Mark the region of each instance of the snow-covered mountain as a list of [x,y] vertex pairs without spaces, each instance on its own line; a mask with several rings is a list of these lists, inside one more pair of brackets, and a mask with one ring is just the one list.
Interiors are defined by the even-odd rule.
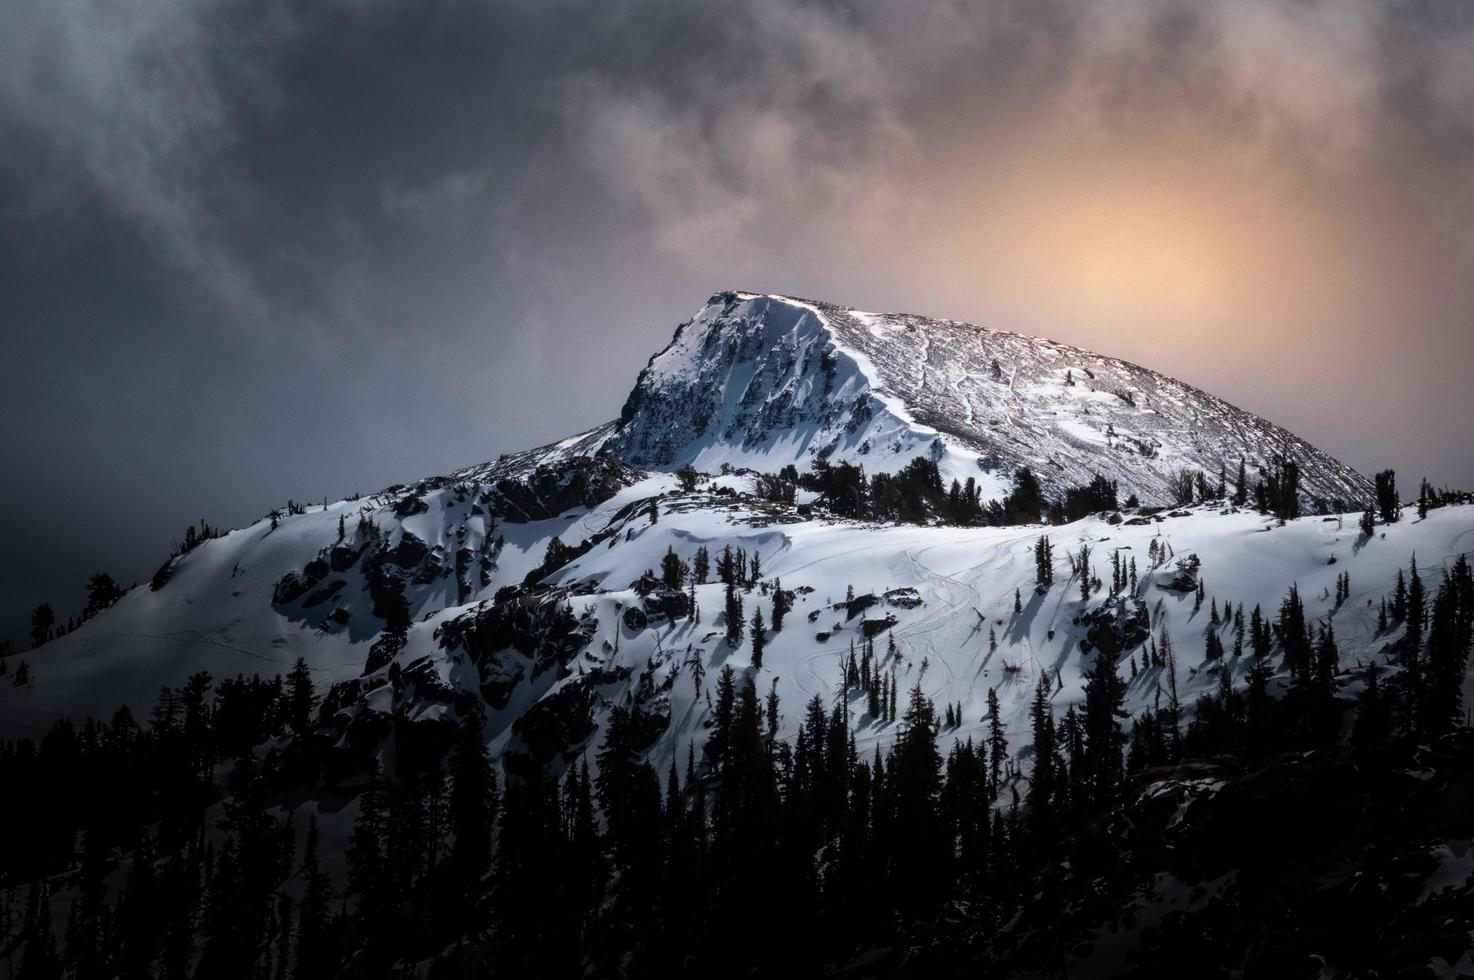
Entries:
[[1285,430],[1198,389],[1131,363],[1057,343],[958,322],[903,314],[874,314],[826,303],[738,292],[717,293],[644,368],[603,451],[637,466],[670,469],[686,464],[713,471],[721,462],[772,471],[789,462],[804,470],[816,459],[860,463],[870,472],[892,472],[920,454],[938,459],[945,476],[974,477],[999,496],[1015,468],[1028,464],[1052,493],[1088,483],[1096,472],[1119,480],[1122,497],[1134,492],[1144,503],[1173,503],[1169,481],[1184,469],[1201,470],[1216,482],[1222,466],[1232,480],[1242,459],[1252,480],[1278,456],[1300,465],[1302,496],[1342,511],[1361,505],[1372,491],[1364,477]]
[[[801,491],[793,503],[762,500],[753,473],[719,473],[722,463],[768,472],[822,458],[855,460],[878,473],[931,453],[950,474],[989,476],[1000,493],[1015,466],[1029,464],[1053,487],[1082,483],[1099,471],[1149,502],[1162,500],[1173,469],[1262,461],[1282,451],[1299,460],[1307,494],[1364,502],[1366,480],[1275,426],[1146,369],[1051,343],[949,322],[866,313],[776,297],[729,293],[717,295],[643,371],[620,419],[549,446],[361,498],[314,506],[204,541],[80,628],[27,655],[34,681],[24,688],[0,681],[0,737],[36,734],[58,716],[107,716],[122,702],[145,717],[163,685],[180,685],[191,672],[276,674],[305,658],[322,688],[335,684],[322,715],[345,730],[393,710],[420,721],[454,716],[479,701],[495,749],[557,765],[597,745],[614,706],[637,707],[657,763],[704,744],[716,674],[727,664],[781,695],[786,735],[810,696],[836,697],[849,646],[871,636],[903,690],[917,682],[938,704],[961,705],[957,738],[979,733],[988,688],[998,688],[1010,735],[1024,736],[1027,701],[1043,671],[1054,680],[1059,710],[1081,698],[1081,675],[1094,650],[1117,647],[1138,663],[1145,633],[1166,629],[1176,641],[1183,702],[1248,669],[1247,658],[1203,661],[1210,611],[1233,603],[1273,611],[1291,583],[1298,583],[1309,616],[1334,622],[1345,669],[1381,657],[1399,630],[1378,631],[1376,605],[1415,551],[1425,577],[1474,546],[1474,506],[1450,506],[1360,535],[1355,514],[1279,522],[1220,502],[1177,511],[1123,510],[1052,528],[866,525],[829,516]],[[761,581],[741,593],[746,615],[770,608],[779,580],[795,604],[757,669],[748,639],[733,648],[724,640],[724,588],[711,578],[694,588],[700,619],[689,616],[687,593],[666,591],[645,575],[671,550],[684,561],[731,546],[761,559]],[[1112,555],[1138,566],[1138,587],[1125,597],[1093,584],[1084,595],[1064,556],[1090,546],[1095,577],[1109,579]],[[1034,592],[1034,543],[1044,533],[1054,541],[1058,582]],[[401,650],[381,644],[393,594],[403,594],[410,624]],[[867,716],[861,703],[851,714],[860,744],[889,740],[894,726]],[[1130,710],[1152,703],[1164,681],[1155,667],[1132,680]],[[1207,602],[1178,586],[1194,554]],[[688,462],[707,475],[689,489],[671,472]],[[1350,573],[1350,599],[1333,599],[1340,574]]]

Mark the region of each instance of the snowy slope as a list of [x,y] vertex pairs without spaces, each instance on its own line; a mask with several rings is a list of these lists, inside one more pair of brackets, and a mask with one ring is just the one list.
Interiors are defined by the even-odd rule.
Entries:
[[944,477],[984,477],[984,497],[1001,495],[1014,468],[1029,464],[1054,495],[1101,472],[1119,481],[1123,498],[1134,491],[1144,502],[1171,503],[1168,479],[1182,468],[1201,469],[1216,481],[1221,465],[1234,477],[1240,459],[1246,460],[1251,480],[1278,455],[1296,460],[1301,466],[1303,495],[1343,510],[1358,506],[1371,495],[1365,477],[1280,428],[1191,386],[1129,363],[1046,340],[956,322],[902,314],[871,314],[827,303],[727,291],[715,295],[644,368],[603,451],[640,466],[674,469],[686,463],[708,470],[723,462],[769,470],[822,458],[863,463],[869,472],[891,472],[917,455],[930,455],[941,463]]
[[[587,640],[566,665],[567,676],[527,671],[529,689],[491,716],[489,732],[498,748],[526,749],[514,723],[536,704],[592,704],[593,723],[587,738],[561,746],[567,759],[598,743],[602,723],[612,705],[635,703],[670,722],[649,749],[660,764],[703,744],[716,675],[725,663],[750,676],[762,694],[775,684],[784,706],[784,735],[794,735],[804,702],[816,694],[833,705],[851,640],[861,643],[861,621],[894,615],[895,625],[875,639],[880,654],[893,635],[899,652],[897,674],[903,691],[916,683],[940,705],[961,703],[965,724],[950,736],[977,736],[983,729],[987,688],[997,687],[1011,737],[1025,737],[1028,701],[1043,670],[1055,681],[1057,710],[1082,700],[1082,675],[1094,658],[1081,649],[1089,627],[1076,619],[1106,603],[1103,589],[1083,601],[1063,555],[1089,543],[1096,575],[1108,579],[1111,550],[1138,559],[1141,598],[1155,636],[1165,626],[1178,650],[1178,685],[1183,704],[1218,686],[1217,668],[1202,657],[1211,603],[1194,612],[1193,595],[1161,588],[1176,575],[1176,558],[1198,554],[1207,594],[1219,604],[1259,605],[1271,617],[1291,583],[1298,583],[1309,617],[1335,627],[1348,693],[1357,686],[1349,672],[1383,653],[1401,631],[1376,632],[1376,605],[1416,550],[1420,572],[1430,584],[1457,554],[1474,550],[1474,507],[1449,507],[1387,528],[1385,535],[1361,542],[1355,516],[1298,519],[1282,527],[1252,512],[1221,513],[1202,509],[1133,526],[1092,518],[1061,527],[971,529],[849,525],[817,520],[777,524],[756,506],[718,510],[699,495],[667,497],[657,524],[640,515],[623,521],[612,546],[595,549],[549,578],[568,587],[560,596],[585,622]],[[632,629],[623,613],[643,600],[629,585],[671,547],[688,560],[701,543],[715,550],[727,544],[761,554],[765,577],[799,593],[782,632],[770,635],[761,671],[752,670],[750,638],[731,650],[722,635],[723,586],[710,584],[697,588],[702,622],[651,620],[651,625]],[[449,686],[466,683],[469,657],[420,628],[404,656],[411,662],[423,656]],[[835,607],[850,586],[859,594],[915,589],[921,605],[884,600],[854,620]],[[1033,543],[1047,531],[1056,550],[1057,584],[1042,597],[1033,591]],[[892,737],[895,727],[865,717],[863,697],[853,694],[852,717],[860,747]],[[1145,708],[1167,686],[1162,670],[1144,670],[1130,683],[1129,709]],[[1334,581],[1344,571],[1351,576],[1351,600],[1336,608]],[[1173,558],[1151,571],[1146,556],[1153,537]],[[743,595],[748,616],[757,604],[769,613],[772,599],[756,589]],[[1250,658],[1221,661],[1240,683]],[[1014,588],[1022,588],[1023,612],[1013,613]],[[995,631],[1000,647],[989,653],[988,629]],[[603,512],[583,518],[591,529]],[[505,661],[531,662],[508,652]],[[1220,633],[1231,650],[1231,629]]]
[[[670,476],[656,474],[621,488],[608,498],[541,521],[495,523],[503,540],[489,584],[460,602],[450,575],[407,589],[415,622],[399,662],[450,692],[468,695],[506,688],[488,707],[488,735],[498,750],[536,751],[556,763],[597,745],[611,707],[636,703],[665,724],[649,751],[660,761],[704,743],[707,702],[722,664],[750,674],[764,694],[775,683],[784,705],[784,731],[790,735],[809,696],[836,697],[842,663],[865,618],[896,618],[876,640],[880,652],[895,637],[902,690],[916,682],[939,703],[962,704],[961,738],[981,730],[987,688],[998,688],[1009,733],[1023,737],[1028,699],[1042,670],[1057,679],[1056,707],[1078,702],[1090,656],[1080,648],[1089,626],[1076,619],[1107,602],[1102,590],[1083,602],[1063,556],[1089,543],[1097,577],[1108,579],[1111,550],[1138,561],[1141,596],[1154,633],[1166,626],[1177,649],[1182,701],[1218,684],[1202,655],[1209,603],[1194,613],[1192,595],[1160,588],[1176,574],[1175,559],[1196,553],[1208,596],[1273,612],[1291,582],[1298,582],[1310,616],[1334,623],[1346,671],[1382,653],[1398,632],[1377,634],[1375,605],[1414,552],[1429,583],[1456,555],[1474,550],[1474,506],[1441,508],[1422,521],[1410,516],[1363,542],[1354,515],[1329,519],[1306,517],[1283,526],[1256,514],[1199,508],[1112,523],[1096,516],[1066,526],[968,529],[864,525],[798,517],[791,511],[714,488],[742,486],[743,477],[726,478],[683,495]],[[181,559],[169,584],[156,593],[142,585],[86,626],[30,656],[37,678],[30,689],[0,683],[0,737],[32,734],[59,715],[103,714],[124,702],[145,715],[161,684],[178,684],[189,671],[276,673],[303,655],[324,683],[358,677],[377,622],[358,579],[314,611],[271,600],[280,578],[336,541],[338,517],[362,513],[378,521],[390,552],[409,533],[442,552],[464,532],[473,544],[484,534],[484,517],[471,512],[493,494],[490,485],[451,481],[441,486],[321,508],[287,518],[273,531],[266,521],[207,543]],[[750,639],[730,650],[722,637],[723,587],[699,586],[700,624],[654,616],[632,625],[625,612],[645,603],[631,585],[670,548],[688,560],[702,543],[715,552],[729,544],[761,555],[765,581],[780,580],[798,599],[781,633],[770,635],[763,669],[752,671]],[[497,588],[520,582],[540,561],[554,534],[571,543],[597,538],[600,544],[548,576],[553,604],[579,620],[571,645],[555,657],[505,647],[482,657],[447,639],[447,625],[487,615]],[[835,606],[852,586],[858,595],[915,589],[920,605],[884,600],[853,620]],[[1033,591],[1033,544],[1047,532],[1055,547],[1057,583],[1042,597]],[[362,710],[389,710],[391,696],[381,668],[361,681]],[[861,746],[889,739],[894,728],[866,717],[858,695],[851,716]],[[1130,687],[1132,709],[1148,705],[1166,682],[1159,671],[1142,671]],[[579,714],[572,738],[529,746],[525,731],[546,732],[549,714],[562,723]],[[413,717],[441,714],[454,699],[440,696],[409,706]],[[1352,577],[1351,601],[1335,608],[1333,580],[1344,571]],[[394,506],[408,494],[426,502],[426,511],[399,518]],[[743,594],[748,616],[758,604],[769,614],[772,598],[759,589]],[[1172,559],[1153,571],[1146,557],[1154,537]],[[326,620],[330,607],[352,612],[347,626]],[[1223,667],[1241,676],[1248,661],[1228,658]],[[659,519],[651,524],[646,501],[659,499]],[[1022,589],[1023,612],[1013,613],[1014,588]],[[989,628],[1000,645],[989,653]]]
[[[123,703],[145,718],[163,685],[178,685],[193,671],[206,670],[215,677],[286,674],[298,657],[305,658],[321,686],[357,676],[384,623],[375,615],[364,572],[376,554],[402,583],[413,619],[493,595],[501,586],[518,584],[542,560],[549,539],[568,532],[595,496],[602,500],[636,476],[618,463],[560,456],[557,445],[504,458],[450,478],[435,478],[283,517],[274,529],[267,518],[204,543],[175,560],[167,583],[157,592],[144,583],[77,630],[17,658],[30,662],[36,681],[27,689],[0,682],[0,738],[35,733],[59,717],[105,717]],[[287,602],[279,601],[282,583],[294,577],[312,584]],[[315,560],[325,561],[325,575],[312,581],[303,574]],[[378,529],[372,536],[359,529],[360,518]]]
[[[384,626],[369,585],[381,573],[401,584],[414,625],[397,663],[426,681],[409,687],[411,716],[434,716],[478,695],[488,707],[488,735],[499,748],[563,756],[595,743],[612,706],[637,702],[665,723],[651,750],[663,756],[703,740],[707,698],[721,665],[748,666],[750,644],[729,651],[721,638],[722,587],[699,587],[702,622],[625,619],[643,600],[630,586],[671,547],[687,560],[702,543],[715,553],[728,544],[762,555],[764,577],[799,592],[785,631],[772,637],[758,685],[777,684],[789,726],[809,695],[830,697],[859,622],[831,607],[846,594],[914,589],[924,605],[881,604],[866,615],[894,615],[898,681],[963,708],[962,736],[978,729],[987,687],[999,687],[1013,729],[1040,670],[1060,674],[1059,705],[1078,699],[1085,627],[1074,620],[1105,600],[1098,592],[1082,604],[1063,555],[1090,541],[1098,575],[1108,578],[1110,549],[1136,556],[1153,630],[1165,623],[1179,646],[1183,700],[1216,681],[1199,671],[1206,609],[1154,585],[1147,569],[1147,545],[1158,534],[1175,555],[1199,553],[1210,596],[1272,611],[1291,582],[1299,582],[1313,616],[1328,615],[1333,577],[1350,570],[1354,597],[1334,618],[1347,666],[1383,648],[1364,601],[1382,595],[1415,549],[1428,573],[1460,552],[1474,550],[1474,507],[1447,507],[1358,546],[1355,518],[1305,518],[1280,528],[1256,514],[1203,511],[1114,525],[1095,517],[1060,528],[924,528],[846,524],[755,500],[748,475],[716,476],[684,495],[668,471],[689,462],[708,472],[726,463],[768,471],[822,457],[862,461],[870,473],[895,469],[921,453],[936,457],[947,476],[981,475],[985,495],[1004,491],[1012,467],[1028,463],[1055,489],[1101,471],[1148,500],[1158,499],[1171,469],[1294,451],[1312,493],[1365,499],[1365,480],[1287,433],[1210,396],[1137,367],[1050,343],[943,321],[867,313],[778,297],[727,293],[711,301],[642,372],[620,420],[546,446],[439,477],[256,524],[207,542],[176,560],[163,588],[139,587],[76,631],[26,655],[35,678],[28,688],[0,681],[0,737],[35,735],[58,716],[104,716],[123,703],[145,718],[162,685],[178,685],[197,669],[221,676],[283,673],[302,656],[323,686],[354,681],[342,696],[364,711],[388,709],[385,667],[364,668]],[[590,548],[565,566],[533,574],[554,592],[518,604],[571,611],[553,643],[544,620],[484,629],[466,641],[468,625],[498,619],[497,591],[526,583],[555,539]],[[1054,540],[1060,582],[1043,597],[1033,594],[1033,542],[1046,530]],[[861,744],[889,737],[889,729],[854,712]],[[1149,702],[1160,679],[1143,673],[1131,687],[1137,705]],[[747,614],[772,600],[759,590],[745,596]],[[1024,613],[1012,614],[1013,589],[1023,589]],[[646,504],[657,497],[661,517],[652,525]],[[997,653],[986,650],[989,627],[998,635]],[[506,631],[542,629],[534,641]]]

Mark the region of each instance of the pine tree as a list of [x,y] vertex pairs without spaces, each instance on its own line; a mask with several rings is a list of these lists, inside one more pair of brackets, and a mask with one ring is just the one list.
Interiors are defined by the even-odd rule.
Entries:
[[987,695],[987,709],[989,720],[989,732],[987,740],[987,751],[989,758],[989,794],[992,799],[997,799],[1003,763],[1008,753],[1008,745],[1002,720],[1000,706],[995,688],[989,687]]
[[1052,558],[1052,549],[1048,536],[1041,536],[1038,540],[1035,547],[1036,567],[1036,589],[1043,594],[1053,584],[1054,578]]
[[1055,751],[1055,732],[1053,715],[1050,703],[1051,685],[1046,673],[1041,672],[1030,710],[1034,750],[1034,766],[1028,798],[1033,822],[1036,833],[1046,833],[1053,825],[1052,803],[1055,775],[1053,767]]
[[448,816],[454,840],[451,852],[451,863],[466,886],[474,885],[491,867],[491,832],[498,806],[497,785],[484,734],[482,717],[479,711],[467,711],[461,720],[450,770],[451,788],[448,804]]
[[1260,607],[1257,603],[1252,612],[1250,627],[1251,649],[1256,660],[1262,660],[1267,657],[1270,651],[1272,638],[1263,618]]
[[123,592],[109,573],[103,572],[91,576],[87,588],[87,602],[83,615],[84,619],[90,618],[110,607],[122,597]]
[[1426,613],[1426,599],[1423,585],[1416,566],[1416,555],[1414,554],[1410,563],[1410,571],[1405,603],[1407,629],[1405,643],[1409,656],[1415,658],[1421,650]]
[[777,678],[774,678],[771,683],[769,693],[765,699],[766,733],[766,750],[771,758],[777,743],[781,719],[779,708],[780,701],[777,689]]
[[725,602],[726,640],[729,646],[734,648],[740,644],[743,636],[745,625],[743,603],[740,595],[736,590],[734,583],[727,583]]
[[1091,589],[1091,580],[1092,574],[1089,562],[1090,562],[1091,552],[1088,544],[1082,544],[1077,560],[1077,565],[1080,578],[1080,594],[1082,602],[1089,600]]
[[1285,655],[1285,662],[1295,683],[1305,685],[1310,682],[1312,667],[1312,647],[1311,638],[1297,584],[1292,584],[1281,606],[1278,619],[1279,638]]
[[761,671],[765,642],[766,627],[760,606],[754,612],[751,623],[751,639],[752,649],[751,658],[752,666]]
[[669,546],[661,561],[661,571],[662,583],[666,588],[674,590],[680,588],[686,573],[685,564],[675,552],[673,546]]
[[785,592],[781,585],[781,579],[775,578],[773,583],[772,630],[776,633],[782,630],[784,617],[791,608],[792,600],[789,593]]
[[1299,488],[1299,464],[1293,459],[1282,458],[1277,460],[1273,480],[1275,514],[1282,522],[1300,517]]
[[311,712],[314,701],[314,689],[309,670],[304,659],[299,657],[288,677],[288,716],[290,727],[299,735],[306,733],[311,725]]
[[936,746],[937,725],[934,707],[917,684],[912,687],[893,753],[891,772],[894,784],[888,795],[893,804],[893,821],[887,836],[893,855],[891,886],[895,889],[898,907],[906,914],[925,915],[936,908],[943,896],[937,885],[945,881],[945,869],[950,863],[951,841],[945,830],[939,805],[942,792],[942,757]]
[[1314,654],[1315,664],[1315,685],[1319,696],[1323,699],[1331,699],[1335,693],[1335,675],[1339,665],[1339,650],[1335,639],[1333,626],[1328,623],[1319,628]]
[[1450,570],[1445,572],[1433,602],[1427,638],[1426,680],[1423,712],[1423,726],[1430,735],[1442,735],[1462,721],[1463,688],[1471,644],[1474,640],[1474,579],[1467,556],[1461,554]]
[[1100,651],[1086,677],[1084,713],[1082,722],[1085,734],[1086,788],[1092,802],[1099,809],[1114,799],[1119,789],[1123,768],[1122,751],[1124,739],[1118,720],[1125,715],[1122,709],[1126,689],[1118,674],[1114,657]]
[[725,664],[719,673],[716,688],[717,694],[713,714],[713,723],[705,749],[714,769],[720,772],[729,759],[735,716],[736,693],[735,672],[730,664]]
[[1158,711],[1159,719],[1164,719],[1169,727],[1167,731],[1171,748],[1175,754],[1179,737],[1178,724],[1181,712],[1178,689],[1174,646],[1164,621],[1160,633],[1159,648],[1165,671],[1168,687],[1169,705],[1165,712]]
[[1400,519],[1401,509],[1396,487],[1395,472],[1390,469],[1377,472],[1374,479],[1377,505],[1382,521],[1387,524],[1395,523]]
[[50,638],[52,629],[55,624],[55,615],[49,604],[42,603],[33,610],[31,621],[31,631],[30,635],[33,647],[40,647]]

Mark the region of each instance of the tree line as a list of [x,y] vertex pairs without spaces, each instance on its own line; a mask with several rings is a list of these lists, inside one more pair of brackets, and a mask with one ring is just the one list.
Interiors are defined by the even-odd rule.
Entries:
[[[547,768],[513,754],[493,763],[476,701],[461,702],[458,721],[413,720],[398,683],[393,711],[343,731],[335,692],[320,706],[305,663],[275,679],[192,676],[181,689],[165,689],[144,723],[122,708],[108,722],[58,723],[42,740],[0,744],[0,783],[26,805],[0,808],[0,851],[0,958],[15,977],[395,977],[427,963],[430,976],[647,976],[694,972],[816,974],[875,946],[924,943],[951,916],[1002,935],[1018,910],[1084,898],[1111,878],[1113,853],[1084,829],[1123,800],[1134,774],[1195,759],[1238,758],[1245,765],[1338,744],[1349,712],[1350,743],[1371,751],[1404,741],[1434,739],[1465,723],[1461,694],[1474,627],[1474,576],[1461,556],[1430,590],[1414,561],[1394,584],[1387,614],[1403,629],[1392,650],[1397,671],[1370,664],[1346,678],[1330,625],[1311,622],[1293,586],[1273,617],[1215,616],[1208,633],[1248,630],[1248,685],[1234,688],[1220,642],[1205,638],[1205,662],[1218,665],[1219,687],[1187,709],[1177,701],[1175,645],[1164,629],[1141,656],[1163,696],[1147,711],[1128,717],[1122,655],[1089,654],[1083,703],[1058,713],[1051,704],[1057,678],[1041,671],[1018,731],[1003,717],[996,689],[973,735],[942,739],[963,721],[961,704],[939,712],[918,686],[896,692],[893,639],[882,658],[870,643],[844,658],[835,691],[804,703],[795,735],[787,740],[777,688],[759,689],[756,670],[719,672],[704,746],[687,744],[660,773],[647,758],[654,734],[634,709],[615,705],[598,743]],[[279,809],[306,798],[357,800],[347,851],[327,862],[316,818],[282,817]],[[854,721],[862,714],[890,727],[888,744],[862,745]],[[1284,695],[1272,696],[1273,653],[1282,654]],[[70,895],[64,923],[53,920],[54,896]],[[1354,705],[1339,696],[1348,679],[1362,681]]]

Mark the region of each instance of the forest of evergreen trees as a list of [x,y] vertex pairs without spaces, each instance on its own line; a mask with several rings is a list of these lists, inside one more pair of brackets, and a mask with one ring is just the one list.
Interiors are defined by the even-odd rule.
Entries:
[[[1053,676],[1042,672],[1033,690],[1028,731],[1006,731],[992,688],[981,720],[899,688],[895,637],[851,644],[832,697],[804,703],[796,736],[779,738],[785,705],[755,684],[767,635],[782,630],[795,594],[763,579],[758,555],[700,547],[687,563],[671,549],[646,579],[676,595],[713,575],[726,586],[726,639],[734,647],[750,635],[752,669],[718,674],[707,741],[660,773],[645,758],[658,732],[635,706],[616,706],[599,741],[547,768],[520,754],[492,761],[477,699],[463,696],[450,719],[415,721],[395,668],[393,712],[342,725],[350,691],[317,692],[302,661],[285,677],[215,679],[202,672],[162,692],[147,719],[120,708],[108,721],[60,721],[39,741],[0,742],[0,978],[146,977],[614,976],[812,974],[932,975],[962,966],[1055,976],[1052,955],[1120,914],[1170,858],[1141,842],[1107,834],[1149,781],[1204,765],[1228,779],[1321,759],[1349,765],[1377,786],[1416,765],[1432,772],[1450,764],[1428,746],[1467,745],[1453,776],[1474,771],[1474,745],[1462,693],[1474,631],[1474,576],[1462,555],[1430,587],[1413,561],[1389,585],[1377,613],[1389,665],[1344,670],[1330,623],[1312,623],[1294,586],[1271,614],[1211,601],[1201,658],[1221,681],[1215,694],[1179,703],[1176,643],[1164,630],[1116,656],[1090,656],[1083,705],[1055,712]],[[801,485],[837,514],[921,523],[1002,524],[1071,519],[1119,506],[1115,484],[1099,477],[1051,502],[1025,467],[1005,501],[982,507],[975,483],[944,485],[934,462],[920,457],[897,474],[869,477],[848,463],[763,476],[758,493],[790,504]],[[1289,519],[1299,513],[1294,464],[1276,463],[1251,487],[1241,462],[1236,481],[1183,473],[1183,502],[1223,500]],[[1323,938],[1299,918],[1291,896],[1274,895],[1256,913],[1216,924],[1215,943],[1234,950],[1275,915],[1292,924],[1274,952],[1295,957]],[[383,632],[370,657],[394,660],[410,622],[398,579],[369,577]],[[1401,517],[1394,473],[1381,472],[1362,532]],[[1122,709],[1137,668],[1159,674],[1157,703],[1133,718]],[[92,577],[84,619],[102,612],[122,594],[109,575]],[[1112,555],[1110,596],[1137,592],[1137,565]],[[1035,546],[1037,591],[1055,586],[1053,548],[1045,535]],[[1469,498],[1421,484],[1418,513]],[[858,749],[855,720],[886,729],[885,748]],[[175,553],[220,533],[201,522]],[[326,849],[314,811],[342,830]],[[38,646],[51,634],[50,607],[38,611]],[[578,555],[555,539],[546,565]],[[981,741],[952,734],[966,723],[983,723]],[[1068,557],[1072,572],[1092,568],[1085,549]],[[1345,575],[1337,580],[1337,604],[1351,593]],[[1246,664],[1240,688],[1227,664]]]
[[[1186,708],[1172,696],[1136,718],[1125,717],[1122,657],[1095,656],[1082,708],[1055,714],[1048,673],[1038,679],[1027,733],[1003,730],[992,690],[986,738],[938,741],[962,721],[960,705],[939,713],[918,687],[897,695],[891,645],[851,650],[834,697],[807,702],[795,738],[778,738],[783,704],[727,665],[718,677],[708,743],[659,773],[643,757],[652,737],[637,712],[616,707],[601,741],[556,774],[519,757],[492,764],[477,708],[467,703],[458,721],[411,721],[403,703],[367,743],[334,734],[302,662],[284,679],[195,677],[163,693],[147,720],[120,709],[108,722],[58,722],[43,739],[1,745],[0,968],[14,978],[511,976],[818,975],[883,951],[879,973],[943,972],[964,963],[1051,971],[1036,958],[1080,939],[1082,924],[1129,903],[1133,882],[1165,858],[1097,831],[1145,780],[1200,759],[1236,772],[1347,751],[1369,772],[1392,771],[1466,722],[1461,694],[1474,627],[1474,578],[1463,556],[1429,589],[1413,566],[1391,586],[1388,628],[1406,627],[1393,652],[1400,672],[1365,666],[1356,703],[1338,698],[1336,639],[1328,627],[1313,627],[1292,588],[1275,616],[1214,620],[1251,662],[1247,690],[1234,690],[1225,669],[1219,691]],[[324,854],[317,822],[282,816],[309,798],[330,813],[356,795],[358,812],[344,854]],[[858,751],[850,721],[859,712],[896,726],[887,750]],[[1166,632],[1151,643],[1151,664],[1177,671]],[[1257,919],[1218,923],[1229,948]],[[749,574],[724,553],[722,575]]]
[[[795,485],[817,492],[826,508],[839,516],[916,523],[938,522],[960,526],[1017,525],[1045,521],[1057,525],[1103,511],[1139,506],[1135,496],[1119,501],[1117,483],[1098,474],[1086,485],[1066,487],[1061,497],[1049,498],[1031,467],[1023,466],[1014,474],[1012,488],[1002,500],[981,501],[979,488],[973,479],[944,486],[936,461],[918,456],[897,473],[866,476],[863,467],[843,461],[833,464],[819,459],[808,473],[788,472],[760,477],[763,491],[770,499],[792,501]],[[1182,506],[1220,501],[1242,507],[1251,502],[1260,513],[1288,520],[1300,516],[1302,505],[1298,464],[1294,460],[1277,457],[1261,468],[1259,477],[1251,480],[1245,461],[1240,460],[1234,479],[1223,466],[1215,479],[1199,469],[1178,470],[1171,481],[1174,503]],[[1378,475],[1378,500],[1397,497],[1391,470]],[[1422,500],[1435,506],[1444,501],[1452,502],[1460,496],[1447,491],[1442,496],[1424,481]],[[1322,512],[1347,510],[1349,505],[1343,501],[1317,501]],[[1390,511],[1382,504],[1383,521]]]

